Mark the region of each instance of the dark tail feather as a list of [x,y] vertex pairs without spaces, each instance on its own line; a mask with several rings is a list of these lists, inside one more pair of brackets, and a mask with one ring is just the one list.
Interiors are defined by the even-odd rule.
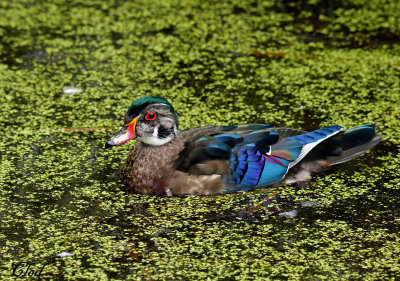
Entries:
[[334,144],[326,158],[329,162],[329,166],[335,165],[346,162],[358,157],[372,148],[376,145],[381,141],[381,136],[375,133],[376,125],[372,124],[366,124],[353,128],[349,129],[333,137],[331,142],[326,145],[330,145]]
[[344,150],[343,151],[340,155],[336,156],[328,156],[327,159],[329,162],[329,166],[340,164],[351,160],[358,157],[372,148],[376,145],[381,141],[381,136],[377,134],[367,143],[348,149]]
[[291,169],[288,173],[285,183],[291,183],[295,182],[306,181],[310,179],[312,174],[319,173],[327,169],[331,166],[346,162],[358,157],[372,148],[381,141],[381,136],[375,133],[376,125],[370,124],[365,124],[339,133],[317,145],[305,158]]

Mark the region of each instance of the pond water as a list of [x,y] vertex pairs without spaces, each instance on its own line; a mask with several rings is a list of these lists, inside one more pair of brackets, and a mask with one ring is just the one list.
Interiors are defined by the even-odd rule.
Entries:
[[[54,2],[16,1],[0,3],[0,131],[1,135],[0,150],[0,275],[2,280],[15,280],[28,269],[28,263],[34,263],[26,273],[37,273],[44,280],[240,280],[396,280],[400,274],[400,176],[400,83],[399,12],[398,1],[373,1],[369,3],[324,1],[246,1],[199,2],[193,1],[59,1]],[[180,129],[208,125],[227,125],[257,122],[308,130],[335,124],[348,128],[367,123],[378,124],[383,141],[370,152],[323,175],[314,177],[307,185],[290,185],[230,195],[162,198],[128,193],[118,177],[133,142],[109,151],[104,149],[104,144],[122,124],[124,114],[131,101],[146,95],[160,96],[170,100],[180,117]]]

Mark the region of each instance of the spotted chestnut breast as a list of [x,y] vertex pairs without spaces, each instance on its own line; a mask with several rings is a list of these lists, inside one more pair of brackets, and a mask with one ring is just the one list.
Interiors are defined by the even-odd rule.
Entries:
[[339,126],[331,126],[309,132],[293,129],[275,127],[265,124],[250,124],[227,126],[207,126],[178,131],[178,117],[171,104],[164,99],[157,97],[144,97],[133,102],[129,107],[124,119],[125,124],[119,133],[106,142],[106,148],[119,145],[137,137],[140,141],[134,146],[121,172],[121,178],[128,188],[136,193],[158,195],[210,195],[246,191],[278,184],[284,184],[310,180],[311,175],[327,169],[332,166],[351,160],[366,152],[380,142],[381,138],[375,131],[376,125],[367,124],[346,130]]

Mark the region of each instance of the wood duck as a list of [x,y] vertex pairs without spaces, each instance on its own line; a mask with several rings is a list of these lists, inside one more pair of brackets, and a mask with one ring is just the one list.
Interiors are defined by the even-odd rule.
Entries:
[[354,159],[369,150],[380,142],[381,136],[375,133],[376,125],[368,124],[345,130],[339,126],[331,126],[309,132],[300,130],[276,127],[265,124],[250,124],[227,126],[207,126],[178,131],[178,117],[172,105],[166,100],[159,97],[147,96],[134,101],[129,107],[124,118],[124,125],[119,133],[111,138],[106,144],[106,148],[119,145],[136,138],[140,139],[130,152],[125,165],[121,171],[121,178],[128,188],[135,193],[166,196],[197,195],[209,195],[247,191],[268,186],[286,184],[309,180],[312,175],[325,170],[332,166]]

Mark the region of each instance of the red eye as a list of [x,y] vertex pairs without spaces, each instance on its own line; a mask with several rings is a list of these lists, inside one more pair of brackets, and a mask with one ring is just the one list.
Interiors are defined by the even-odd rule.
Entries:
[[154,112],[149,112],[145,117],[146,120],[151,121],[155,120],[156,118],[156,113]]

